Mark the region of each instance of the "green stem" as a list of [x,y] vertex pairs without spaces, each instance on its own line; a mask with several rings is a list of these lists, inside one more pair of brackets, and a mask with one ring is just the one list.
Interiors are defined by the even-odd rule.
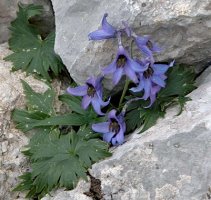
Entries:
[[[128,88],[130,81],[127,77],[126,80],[122,94],[120,99],[118,108],[120,108],[123,101]],[[132,53],[132,49],[134,41],[134,39],[133,39],[130,44],[130,53],[131,59],[133,57]]]
[[122,103],[128,88],[130,81],[127,77],[126,80],[122,94],[119,102],[119,107],[118,105],[119,109]]

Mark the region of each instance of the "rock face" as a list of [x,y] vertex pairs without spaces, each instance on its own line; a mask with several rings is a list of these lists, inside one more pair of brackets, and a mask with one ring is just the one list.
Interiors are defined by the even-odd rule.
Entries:
[[[112,150],[114,155],[110,158],[93,165],[90,174],[101,181],[102,192],[104,196],[104,200],[179,200],[206,200],[210,199],[211,193],[211,158],[210,156],[211,148],[211,66],[204,73],[197,81],[199,87],[189,95],[193,100],[186,103],[185,109],[181,115],[177,116],[178,108],[174,107],[168,110],[164,119],[160,119],[156,125],[142,134],[133,133],[124,144]],[[66,192],[61,191],[55,196],[46,200],[56,200],[65,199]],[[83,188],[80,183],[77,188],[70,193],[72,194],[79,195],[78,192],[82,194],[88,190]]]
[[43,33],[47,32],[53,28],[54,26],[54,20],[53,13],[50,0],[1,0],[0,3],[0,43],[2,43],[8,40],[9,36],[9,31],[8,27],[10,26],[10,22],[16,17],[16,13],[18,8],[18,3],[20,2],[26,4],[34,3],[35,4],[43,5],[44,7],[44,13],[42,17],[42,18],[34,20],[36,21],[36,23],[42,24],[41,29]]
[[26,171],[28,165],[25,158],[21,152],[21,148],[28,143],[28,138],[21,132],[17,130],[11,120],[11,111],[15,108],[23,108],[25,103],[23,91],[22,86],[20,79],[25,80],[35,91],[40,92],[44,92],[48,87],[42,82],[37,80],[30,76],[26,77],[25,73],[17,72],[11,73],[10,71],[12,67],[11,63],[3,61],[4,57],[10,54],[7,44],[1,44],[0,47],[0,111],[0,199],[4,200],[23,199],[23,194],[14,193],[12,190],[18,183],[18,178],[22,173]]
[[175,58],[177,62],[192,65],[199,70],[210,61],[211,49],[211,4],[210,0],[167,0],[152,0],[148,1],[144,0],[95,0],[87,2],[82,0],[68,0],[62,2],[58,0],[52,0],[53,6],[55,12],[56,30],[56,35],[55,50],[61,57],[64,63],[67,67],[71,75],[76,82],[81,84],[92,74],[98,74],[100,71],[100,67],[108,65],[114,57],[116,52],[117,44],[116,40],[112,39],[108,41],[96,41],[98,42],[88,41],[87,34],[101,27],[101,21],[103,14],[107,12],[109,14],[108,21],[116,27],[120,27],[122,20],[128,21],[131,26],[137,34],[149,34],[166,50],[155,58],[158,62]]

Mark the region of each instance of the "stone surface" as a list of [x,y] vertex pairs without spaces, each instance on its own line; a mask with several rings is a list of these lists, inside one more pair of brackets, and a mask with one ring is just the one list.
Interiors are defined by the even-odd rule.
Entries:
[[99,74],[100,68],[109,64],[115,56],[117,43],[115,39],[107,41],[89,41],[87,35],[101,26],[101,21],[103,14],[107,12],[109,14],[108,21],[115,26],[119,27],[122,20],[128,21],[137,34],[149,34],[166,50],[156,57],[158,61],[162,61],[171,59],[175,59],[179,63],[185,63],[189,65],[194,65],[195,69],[199,70],[211,61],[210,54],[211,56],[211,4],[210,0],[167,0],[125,0],[121,1],[117,0],[93,0],[88,3],[83,0],[66,0],[62,2],[58,0],[52,0],[53,6],[55,12],[56,34],[55,50],[61,57],[64,63],[67,67],[72,77],[77,83],[81,84],[92,74]]
[[0,3],[0,43],[2,43],[8,40],[9,36],[9,31],[8,27],[10,26],[10,22],[15,19],[16,15],[16,12],[18,8],[18,3],[20,2],[26,4],[34,3],[35,4],[43,5],[44,7],[44,12],[42,18],[38,18],[34,19],[35,23],[37,23],[42,24],[41,29],[44,34],[48,32],[54,27],[54,18],[50,0],[1,0]]
[[89,190],[90,185],[89,183],[84,181],[80,181],[78,184],[76,189],[70,191],[58,190],[50,195],[45,195],[47,196],[41,199],[43,200],[92,200],[92,199],[84,194],[82,193],[90,191]]
[[39,92],[43,92],[49,87],[42,82],[35,79],[31,76],[26,77],[25,73],[19,72],[10,72],[12,66],[10,62],[5,62],[2,58],[10,54],[7,44],[1,44],[0,47],[0,111],[0,199],[5,200],[19,200],[24,199],[24,194],[12,192],[12,189],[16,186],[18,182],[18,178],[21,174],[27,170],[28,166],[25,158],[21,152],[21,148],[28,143],[28,138],[21,132],[16,129],[11,119],[11,111],[15,108],[23,108],[25,103],[23,91],[22,86],[20,79],[25,80],[35,91]]
[[193,100],[188,102],[183,113],[179,116],[176,116],[178,110],[176,107],[169,109],[165,118],[160,120],[155,126],[142,134],[134,134],[130,136],[125,144],[113,150],[114,154],[111,158],[96,164],[92,166],[91,174],[96,178],[101,180],[102,191],[104,195],[105,200],[122,200],[126,199],[137,200],[165,200],[169,199],[174,200],[202,200],[209,199],[211,184],[211,113],[211,71],[209,67],[198,81],[199,87],[189,95]]

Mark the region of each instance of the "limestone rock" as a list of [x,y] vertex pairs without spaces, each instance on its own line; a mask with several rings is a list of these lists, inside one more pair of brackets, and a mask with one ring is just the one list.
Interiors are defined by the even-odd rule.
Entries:
[[209,198],[211,187],[211,159],[210,155],[211,149],[211,85],[211,72],[209,67],[204,73],[204,80],[199,80],[199,87],[189,95],[193,99],[186,104],[185,109],[181,115],[176,116],[178,110],[176,107],[169,109],[164,119],[160,119],[158,123],[147,131],[142,134],[133,134],[128,138],[126,143],[119,147],[113,150],[113,157],[96,164],[92,166],[91,174],[96,178],[101,180],[102,191],[104,195],[105,200],[122,200],[126,199],[137,200],[165,200],[169,199],[176,200],[204,200]]
[[193,65],[199,71],[210,61],[211,49],[211,4],[210,0],[167,0],[121,0],[94,0],[87,2],[83,0],[70,0],[66,1],[52,0],[53,6],[55,12],[56,32],[55,50],[60,56],[67,67],[70,74],[75,81],[80,84],[84,83],[88,76],[95,74],[99,74],[101,68],[108,65],[112,60],[116,54],[117,44],[116,40],[112,39],[108,41],[89,41],[87,35],[91,32],[98,29],[101,25],[101,20],[104,13],[109,13],[108,21],[113,25],[120,28],[122,20],[128,21],[131,26],[137,34],[147,34],[152,36],[165,50],[155,58],[158,61],[164,61],[174,59],[179,63],[185,63],[189,65]]
[[49,87],[42,82],[35,79],[31,76],[26,77],[25,73],[19,72],[10,72],[12,66],[10,62],[6,62],[2,59],[11,53],[8,49],[8,44],[1,44],[0,47],[0,111],[0,199],[5,200],[10,200],[17,199],[19,200],[24,199],[24,194],[20,194],[12,192],[12,189],[16,186],[18,182],[18,178],[21,174],[27,170],[28,165],[25,158],[21,152],[21,148],[28,143],[28,138],[21,132],[16,129],[11,119],[11,111],[15,108],[23,108],[25,101],[22,86],[20,79],[25,80],[32,88],[38,92],[43,92]]
[[8,40],[9,36],[9,31],[8,27],[10,26],[10,22],[15,19],[17,10],[18,10],[18,3],[20,2],[26,4],[35,3],[33,4],[43,5],[44,7],[44,13],[42,17],[42,18],[37,19],[39,18],[34,19],[35,21],[35,23],[42,24],[41,29],[44,34],[48,32],[54,27],[54,20],[53,13],[50,0],[1,0],[0,3],[0,43],[2,43]]

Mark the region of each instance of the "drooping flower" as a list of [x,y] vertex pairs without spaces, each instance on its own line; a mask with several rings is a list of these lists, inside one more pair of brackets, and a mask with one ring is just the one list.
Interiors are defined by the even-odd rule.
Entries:
[[122,144],[124,141],[124,134],[126,130],[126,125],[124,121],[124,117],[122,113],[121,112],[118,116],[116,113],[116,110],[112,109],[108,114],[108,120],[109,121],[95,124],[92,125],[92,129],[96,132],[104,134],[103,135],[103,140],[115,146],[118,145]]
[[157,43],[153,42],[150,37],[151,36],[135,36],[135,40],[136,44],[142,53],[146,56],[150,58],[151,58],[152,62],[154,62],[153,55],[153,53],[158,53],[162,50]]
[[87,109],[90,104],[91,103],[95,111],[98,115],[103,115],[105,114],[101,112],[101,107],[104,107],[108,105],[110,101],[110,99],[106,102],[105,103],[102,99],[102,86],[101,81],[102,83],[102,77],[94,78],[96,77],[92,77],[87,80],[85,85],[76,87],[74,88],[68,87],[67,90],[68,93],[75,96],[83,96],[82,103],[82,107],[83,109]]
[[128,76],[130,80],[131,80],[135,83],[139,82],[138,81],[137,77],[136,72],[142,72],[147,69],[142,65],[131,58],[130,57],[128,53],[121,44],[119,46],[116,57],[112,63],[102,70],[102,73],[105,75],[112,73],[113,75],[113,84],[116,85],[120,80],[123,75],[124,75]]
[[143,99],[146,100],[150,97],[150,105],[147,107],[149,107],[154,103],[156,96],[156,95],[160,90],[160,89],[165,87],[166,83],[165,82],[166,77],[165,74],[169,68],[170,66],[171,68],[174,64],[174,61],[172,61],[169,65],[167,64],[157,64],[153,63],[148,60],[143,60],[145,61],[138,61],[141,62],[143,66],[144,65],[146,66],[147,64],[147,68],[143,73],[139,73],[138,75],[139,79],[139,83],[137,87],[134,87],[130,89],[131,91],[135,92],[139,92],[143,90],[144,90],[144,92]]
[[101,40],[105,39],[114,38],[116,36],[116,32],[117,32],[115,28],[110,24],[108,23],[106,19],[108,15],[109,14],[105,13],[102,20],[102,25],[101,29],[94,31],[90,33],[89,34],[88,36],[90,40]]

